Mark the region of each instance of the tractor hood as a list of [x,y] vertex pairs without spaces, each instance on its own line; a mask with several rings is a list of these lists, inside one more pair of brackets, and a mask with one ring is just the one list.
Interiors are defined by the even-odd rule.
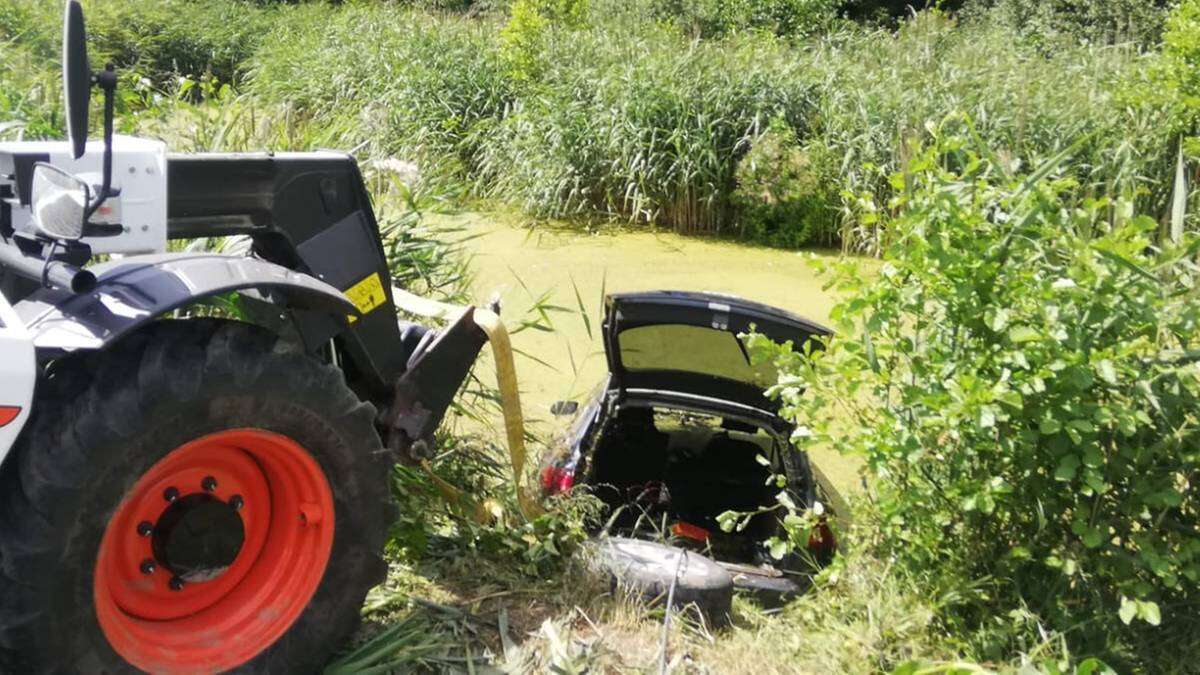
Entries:
[[764,390],[777,382],[777,371],[769,364],[752,366],[738,334],[754,330],[779,343],[791,342],[797,349],[812,337],[830,334],[830,330],[816,323],[774,307],[723,294],[675,291],[613,294],[607,297],[604,330],[605,347],[614,389],[673,392],[729,401],[772,412],[777,410],[778,404],[764,396]]

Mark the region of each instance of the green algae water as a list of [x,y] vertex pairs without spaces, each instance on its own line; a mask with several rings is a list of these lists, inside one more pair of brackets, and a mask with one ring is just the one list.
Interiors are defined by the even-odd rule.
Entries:
[[[460,228],[468,239],[464,245],[471,257],[474,301],[482,304],[498,294],[506,323],[512,328],[540,301],[543,308],[549,305],[553,331],[526,329],[513,334],[524,413],[535,429],[545,433],[560,424],[548,412],[554,400],[582,400],[598,384],[606,371],[600,328],[603,293],[662,289],[707,291],[727,293],[774,305],[823,323],[835,301],[810,264],[814,256],[833,260],[838,253],[826,251],[793,251],[756,247],[733,242],[643,231],[612,230],[594,234],[574,228],[522,227],[516,220],[502,215],[461,214],[428,216],[437,226]],[[813,458],[843,492],[857,484],[856,460],[829,451]],[[478,371],[483,378],[490,372],[490,361]]]

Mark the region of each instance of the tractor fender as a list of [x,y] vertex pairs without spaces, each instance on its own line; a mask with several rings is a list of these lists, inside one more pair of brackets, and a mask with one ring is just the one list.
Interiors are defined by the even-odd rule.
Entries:
[[89,267],[97,277],[96,287],[90,292],[77,294],[59,289],[45,288],[38,290],[14,306],[39,351],[57,351],[98,350],[166,313],[205,298],[229,292],[251,289],[282,296],[289,308],[321,311],[344,321],[346,316],[360,314],[355,306],[342,292],[318,279],[257,258],[210,253],[169,253],[126,257]]

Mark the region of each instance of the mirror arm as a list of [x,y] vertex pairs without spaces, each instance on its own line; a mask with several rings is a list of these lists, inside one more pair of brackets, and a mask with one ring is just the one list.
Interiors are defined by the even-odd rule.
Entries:
[[99,191],[97,200],[87,210],[85,214],[85,224],[104,203],[111,194],[112,170],[112,156],[115,90],[117,86],[118,80],[113,64],[109,63],[104,69],[95,75],[96,84],[104,91],[104,131],[103,170],[102,186]]

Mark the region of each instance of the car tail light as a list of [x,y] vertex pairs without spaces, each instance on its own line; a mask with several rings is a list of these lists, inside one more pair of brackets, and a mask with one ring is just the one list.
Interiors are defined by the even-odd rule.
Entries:
[[22,410],[19,406],[0,406],[0,427],[5,426],[15,420]]
[[832,555],[836,550],[836,539],[824,516],[822,516],[817,525],[811,530],[807,545],[809,551],[815,555]]
[[570,490],[574,484],[574,476],[573,471],[559,466],[552,465],[544,468],[541,474],[540,480],[543,493],[547,495],[551,495],[564,493]]
[[710,532],[702,527],[684,522],[678,522],[671,526],[672,533],[677,536],[701,542],[707,542],[710,536]]

